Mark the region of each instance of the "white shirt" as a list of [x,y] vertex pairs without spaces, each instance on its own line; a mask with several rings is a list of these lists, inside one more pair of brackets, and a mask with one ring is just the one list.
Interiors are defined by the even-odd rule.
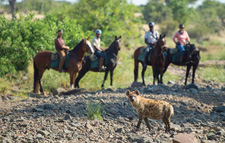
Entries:
[[[101,41],[100,38],[97,38],[96,36],[93,38],[93,40],[92,40],[92,45],[93,47],[96,47],[95,50],[100,50],[101,51]],[[97,48],[97,49],[96,49]]]
[[148,30],[145,34],[144,38],[148,40],[147,41],[148,43],[152,43],[153,44],[157,42],[157,40],[159,37],[158,31],[152,31],[154,32],[149,31]]

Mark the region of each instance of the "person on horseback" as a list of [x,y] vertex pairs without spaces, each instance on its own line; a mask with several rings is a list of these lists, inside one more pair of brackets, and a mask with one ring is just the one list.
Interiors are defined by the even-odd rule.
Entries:
[[145,52],[145,56],[144,67],[147,67],[148,56],[151,49],[154,48],[155,44],[157,41],[159,37],[158,31],[154,30],[154,22],[150,22],[148,23],[149,27],[149,31],[146,32],[144,38],[145,38],[145,42],[147,45]]
[[190,39],[188,34],[187,31],[184,30],[184,26],[185,25],[181,24],[179,26],[179,31],[176,32],[173,37],[173,40],[176,45],[176,46],[180,53],[180,63],[182,63],[185,49],[184,47],[186,44],[187,41],[189,45],[190,43]]
[[104,51],[101,47],[101,39],[100,39],[102,32],[100,29],[98,29],[95,31],[96,35],[93,39],[92,42],[92,46],[94,47],[95,53],[94,53],[99,59],[100,57],[99,70],[99,71],[103,71],[104,70],[103,63],[105,58],[105,54],[102,53],[102,51]]
[[55,40],[55,47],[59,56],[60,56],[60,58],[59,69],[58,67],[59,72],[64,72],[63,69],[63,65],[65,61],[66,57],[66,55],[65,51],[69,50],[70,48],[67,46],[65,46],[65,43],[63,39],[62,38],[63,30],[58,30],[57,33],[57,38]]

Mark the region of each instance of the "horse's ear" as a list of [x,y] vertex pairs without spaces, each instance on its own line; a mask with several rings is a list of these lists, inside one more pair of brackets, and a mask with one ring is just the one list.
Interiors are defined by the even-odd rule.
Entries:
[[82,36],[82,42],[84,40]]
[[117,36],[115,36],[115,39],[117,39]]
[[90,37],[88,37],[87,39],[88,41]]
[[121,36],[118,38],[121,39]]
[[161,33],[159,39],[163,38],[162,37]]
[[167,37],[166,36],[166,33],[164,33],[163,38]]

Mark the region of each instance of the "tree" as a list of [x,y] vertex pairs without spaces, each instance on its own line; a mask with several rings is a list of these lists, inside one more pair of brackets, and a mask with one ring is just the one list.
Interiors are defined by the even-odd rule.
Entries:
[[162,23],[160,22],[168,20],[172,19],[172,10],[168,7],[163,4],[164,3],[157,0],[152,0],[154,1],[149,1],[144,7],[142,11],[144,18],[147,21],[145,22],[153,21],[158,23]]
[[[15,8],[16,0],[8,0],[11,10],[12,17],[13,19],[16,18],[15,13],[14,15]],[[0,0],[0,4],[5,2],[7,0]]]

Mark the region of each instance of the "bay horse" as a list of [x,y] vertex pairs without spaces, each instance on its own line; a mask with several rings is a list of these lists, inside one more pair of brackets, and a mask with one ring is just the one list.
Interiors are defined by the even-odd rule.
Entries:
[[192,79],[192,83],[194,83],[195,73],[199,63],[200,59],[200,52],[199,48],[198,48],[193,44],[189,44],[189,47],[188,52],[185,52],[186,56],[185,54],[182,62],[181,64],[180,61],[173,61],[173,56],[170,51],[174,49],[175,48],[167,48],[166,53],[167,53],[165,66],[164,70],[164,74],[165,73],[167,69],[170,64],[171,63],[172,63],[179,66],[187,66],[185,82],[184,84],[186,87],[187,83],[187,80],[191,67],[193,67]]
[[[150,57],[150,62],[148,59],[147,65],[151,65],[152,66],[153,74],[153,84],[155,84],[155,80],[157,77],[158,83],[158,84],[161,83],[162,85],[163,81],[163,71],[165,63],[165,60],[164,49],[163,49],[166,42],[165,35],[160,35],[159,39],[158,39],[154,48],[152,49]],[[144,51],[146,47],[147,46],[142,46],[138,48],[134,51],[134,81],[136,82],[138,78],[138,66],[139,62],[141,63],[143,68],[142,69],[142,82],[145,87],[145,84],[144,75],[147,68],[148,67],[144,67],[144,60],[139,60],[138,58],[141,53],[141,50]],[[160,81],[159,78],[159,73],[160,75]]]
[[121,36],[119,37],[115,36],[115,38],[113,42],[111,44],[108,49],[105,50],[106,57],[107,63],[105,64],[106,68],[104,71],[99,71],[99,70],[98,66],[94,68],[91,67],[91,60],[89,56],[85,56],[85,59],[83,63],[83,66],[78,76],[75,81],[75,87],[79,88],[79,82],[82,78],[88,71],[99,72],[105,72],[104,79],[102,84],[101,87],[104,88],[104,84],[106,79],[108,75],[108,72],[110,72],[110,84],[112,87],[113,83],[113,72],[117,65],[117,57],[118,53],[121,48],[120,49],[121,41]]
[[[82,66],[82,61],[86,52],[93,54],[94,52],[88,37],[87,41],[86,39],[82,39],[70,52],[69,50],[68,68],[64,71],[70,74],[70,87],[71,89],[73,85],[78,72],[81,70]],[[43,89],[42,86],[41,81],[43,74],[46,69],[50,69],[51,60],[51,56],[52,52],[47,50],[37,53],[33,60],[34,72],[34,79],[33,92],[35,93],[39,93],[38,89],[40,85],[40,92],[43,93]],[[51,68],[54,70],[58,71],[58,68]]]

